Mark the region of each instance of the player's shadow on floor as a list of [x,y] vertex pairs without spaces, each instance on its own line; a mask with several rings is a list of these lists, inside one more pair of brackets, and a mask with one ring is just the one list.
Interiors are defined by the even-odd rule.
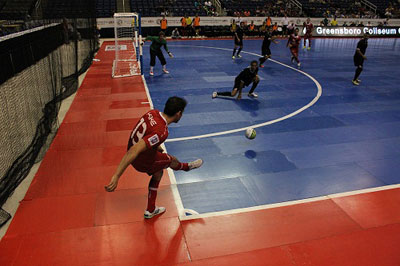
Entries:
[[[251,116],[256,117],[258,116],[257,112],[259,109],[260,101],[256,99],[251,98],[242,98],[241,100],[237,100],[236,97],[219,97],[218,99],[228,100],[233,102],[243,110],[243,111],[250,112]],[[243,93],[243,97],[247,97],[247,93]]]

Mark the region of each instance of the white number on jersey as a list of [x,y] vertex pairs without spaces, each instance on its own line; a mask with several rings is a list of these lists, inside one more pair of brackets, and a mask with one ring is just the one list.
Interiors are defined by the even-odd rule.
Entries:
[[[131,136],[132,142],[133,146],[134,145],[145,135],[147,127],[147,123],[146,125],[144,118],[141,118],[141,119],[135,128],[132,132]],[[139,128],[141,125],[142,129],[140,132]]]

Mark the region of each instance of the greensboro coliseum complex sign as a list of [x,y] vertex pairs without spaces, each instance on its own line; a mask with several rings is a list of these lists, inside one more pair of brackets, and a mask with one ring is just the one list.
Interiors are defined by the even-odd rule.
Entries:
[[312,35],[317,36],[361,36],[366,33],[368,33],[372,36],[400,37],[400,27],[328,27],[316,26]]

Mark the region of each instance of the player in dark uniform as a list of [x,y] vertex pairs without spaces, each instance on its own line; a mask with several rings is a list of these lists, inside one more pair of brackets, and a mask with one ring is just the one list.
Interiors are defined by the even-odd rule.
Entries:
[[291,61],[296,60],[298,66],[299,68],[301,64],[298,58],[298,54],[299,46],[301,41],[301,37],[299,35],[299,30],[300,29],[296,28],[294,34],[290,35],[289,39],[288,40],[287,46],[289,46],[292,55],[291,60]]
[[[232,59],[235,59],[235,52],[236,54],[236,57],[241,58],[241,57],[240,53],[243,47],[243,41],[244,31],[243,26],[244,28],[244,23],[242,22],[240,22],[239,26],[236,27],[236,31],[234,33],[234,47],[232,57]],[[239,50],[236,52],[236,50],[239,45]]]
[[182,116],[186,105],[186,101],[178,97],[170,97],[165,104],[164,113],[157,110],[152,110],[143,115],[133,129],[128,142],[128,151],[124,156],[111,179],[109,184],[105,187],[106,191],[111,192],[117,188],[118,182],[121,176],[128,166],[132,165],[137,171],[146,173],[152,177],[149,183],[148,200],[147,208],[144,214],[144,218],[151,218],[154,216],[165,212],[165,208],[155,206],[157,194],[157,190],[163,174],[163,169],[170,167],[174,170],[182,170],[187,171],[195,169],[201,166],[203,162],[200,158],[192,162],[186,163],[179,162],[175,157],[164,152],[160,145],[168,138],[168,125],[172,123],[177,123]]
[[306,31],[304,37],[304,44],[303,49],[307,48],[306,47],[306,41],[308,38],[308,48],[306,49],[310,50],[311,48],[311,43],[312,35],[313,27],[314,29],[312,22],[311,24],[310,18],[307,18],[306,22],[303,23],[304,28],[305,26]]
[[234,87],[233,87],[232,91],[222,92],[213,92],[212,97],[213,98],[215,98],[219,96],[223,96],[234,97],[238,94],[237,99],[240,100],[241,98],[242,90],[245,86],[249,86],[251,82],[253,84],[248,94],[248,96],[253,98],[257,98],[258,96],[254,91],[258,84],[260,80],[257,74],[258,72],[258,62],[254,60],[254,61],[251,62],[250,66],[244,69],[235,79]]
[[363,38],[358,42],[356,50],[354,57],[354,64],[357,68],[356,69],[354,78],[351,82],[355,85],[360,85],[360,81],[361,82],[358,78],[360,75],[363,69],[363,63],[367,58],[365,55],[368,44],[368,40],[369,36],[368,34],[364,34]]
[[263,63],[271,57],[271,53],[270,48],[271,41],[275,43],[277,43],[275,40],[276,36],[272,36],[273,28],[271,27],[269,27],[264,36],[264,39],[262,45],[262,56],[263,57],[259,58],[260,63],[259,66],[261,68],[265,67],[263,65]]

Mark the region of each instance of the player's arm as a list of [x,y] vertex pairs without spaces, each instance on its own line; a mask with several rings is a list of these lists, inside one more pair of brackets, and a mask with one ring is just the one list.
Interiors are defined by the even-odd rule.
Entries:
[[159,147],[158,145],[157,150],[162,153],[164,152],[164,149],[160,146]]
[[169,50],[167,46],[166,40],[164,44],[163,43],[164,48],[168,54],[170,58],[171,57],[172,59],[173,55]]
[[367,59],[365,55],[361,52],[360,48],[357,48],[356,51],[359,55],[363,57],[363,59],[367,60],[365,59]]
[[141,139],[141,140],[130,148],[121,160],[113,176],[112,177],[110,182],[105,188],[106,191],[110,192],[114,191],[117,187],[119,179],[122,175],[128,166],[137,158],[139,154],[148,149],[147,145],[143,139]]

